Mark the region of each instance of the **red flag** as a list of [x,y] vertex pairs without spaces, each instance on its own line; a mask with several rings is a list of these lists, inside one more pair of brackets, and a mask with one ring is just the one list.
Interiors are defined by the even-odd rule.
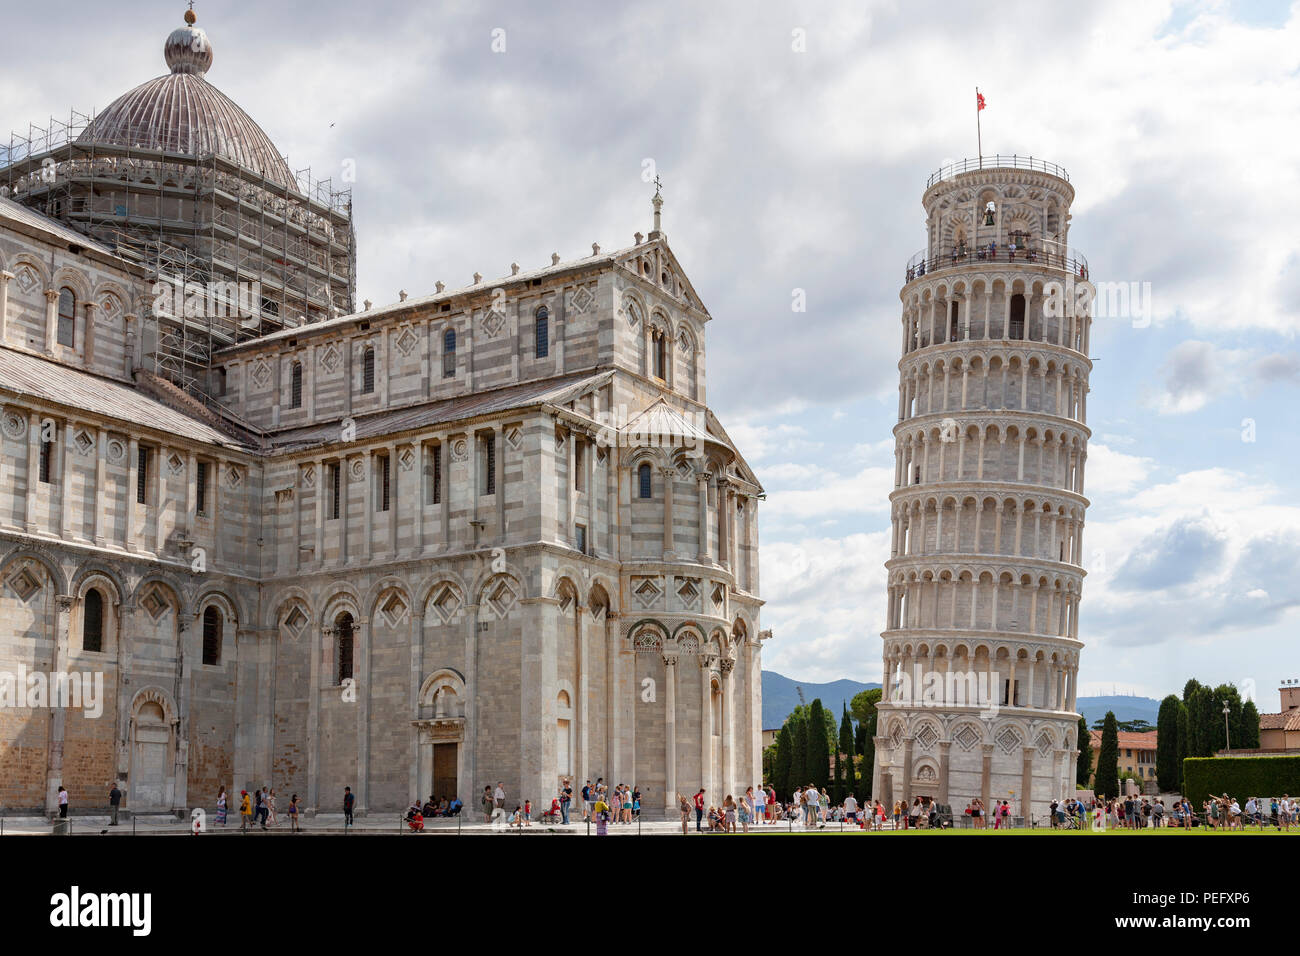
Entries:
[[986,108],[986,104],[984,95],[977,92],[977,112]]

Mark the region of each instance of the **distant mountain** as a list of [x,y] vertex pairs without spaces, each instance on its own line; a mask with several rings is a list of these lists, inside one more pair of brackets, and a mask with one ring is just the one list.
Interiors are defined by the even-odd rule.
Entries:
[[779,729],[788,716],[799,703],[797,687],[802,688],[807,703],[819,698],[824,706],[830,710],[838,726],[842,706],[848,703],[857,694],[863,691],[880,687],[880,683],[860,683],[846,678],[828,683],[813,683],[793,680],[775,672],[763,670],[762,675],[762,725],[764,729]]
[[[763,670],[762,675],[762,689],[763,697],[762,716],[764,729],[778,729],[800,701],[795,687],[801,687],[807,703],[818,697],[838,721],[842,706],[863,690],[879,688],[880,683],[863,683],[847,679],[824,683],[801,682],[772,671]],[[1152,698],[1122,695],[1108,695],[1077,698],[1077,711],[1086,718],[1089,727],[1103,719],[1108,711],[1113,711],[1118,721],[1144,719],[1155,727],[1161,701]]]
[[1144,719],[1154,727],[1157,723],[1158,713],[1161,701],[1144,697],[1121,695],[1078,697],[1076,710],[1087,719],[1088,727],[1103,719],[1108,711],[1113,711],[1117,721]]

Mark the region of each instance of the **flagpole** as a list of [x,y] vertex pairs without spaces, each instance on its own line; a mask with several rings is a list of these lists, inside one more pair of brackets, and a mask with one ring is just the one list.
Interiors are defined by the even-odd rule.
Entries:
[[977,86],[975,89],[977,106],[977,145],[979,164],[979,168],[982,169],[982,135],[980,125],[979,91]]

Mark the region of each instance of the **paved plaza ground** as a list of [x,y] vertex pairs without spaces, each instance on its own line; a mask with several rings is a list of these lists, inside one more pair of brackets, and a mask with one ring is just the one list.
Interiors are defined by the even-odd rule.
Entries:
[[[486,823],[480,814],[460,818],[425,820],[425,834],[413,834],[396,813],[374,814],[357,817],[353,826],[345,828],[342,813],[318,814],[302,823],[300,835],[428,836],[464,836],[597,835],[595,824],[575,819],[567,825],[536,822],[524,829]],[[965,828],[862,831],[853,824],[834,822],[811,828],[785,821],[750,827],[749,834],[739,831],[734,835],[863,835],[899,837],[948,835],[978,837],[1014,834],[1070,837],[1091,836],[1217,836],[1280,834],[1277,829],[1252,827],[1230,833],[1199,827],[1189,831],[1175,828],[1145,829],[1139,830],[1108,828],[1104,831],[1053,830],[1048,826],[976,830]],[[117,827],[109,827],[109,816],[90,814],[70,817],[70,836],[177,836],[190,834],[190,822],[165,815],[143,815],[133,820],[124,816]],[[609,824],[608,833],[613,836],[681,835],[680,822],[644,819],[630,824]],[[3,817],[0,835],[51,835],[55,828],[49,819],[36,816]],[[212,823],[214,815],[209,813],[207,836],[234,836],[259,837],[293,835],[286,820],[264,831],[255,825],[242,835],[237,819],[221,827]],[[692,818],[688,835],[731,835],[698,833]],[[1287,835],[1300,835],[1300,826],[1293,826]]]

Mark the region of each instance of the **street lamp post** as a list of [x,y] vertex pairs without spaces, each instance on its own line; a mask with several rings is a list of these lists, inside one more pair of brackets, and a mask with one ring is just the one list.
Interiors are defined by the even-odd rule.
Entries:
[[1225,701],[1223,708],[1223,712],[1225,720],[1225,734],[1226,752],[1230,753],[1229,717],[1230,711],[1230,705]]

